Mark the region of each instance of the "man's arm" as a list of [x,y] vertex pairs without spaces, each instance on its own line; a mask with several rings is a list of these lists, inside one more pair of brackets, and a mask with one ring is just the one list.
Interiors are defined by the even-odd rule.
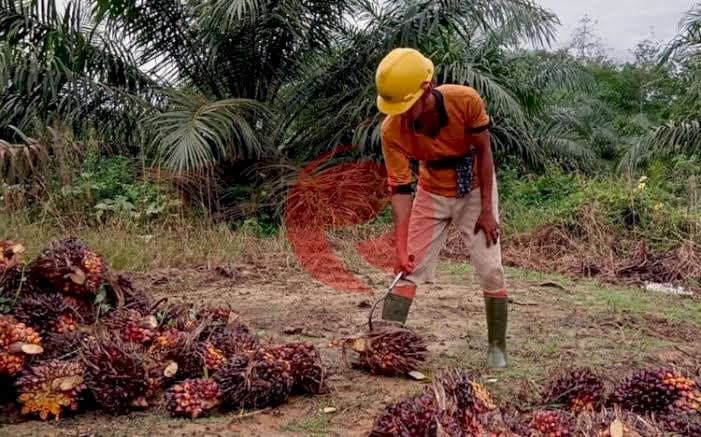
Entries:
[[402,271],[406,273],[412,273],[414,268],[413,262],[410,259],[408,252],[408,233],[411,211],[413,202],[410,186],[406,186],[393,187],[391,201],[393,222],[395,229],[396,250],[395,269],[395,273]]
[[494,215],[492,198],[494,174],[494,164],[491,149],[490,134],[488,128],[476,133],[467,135],[467,140],[475,147],[477,168],[479,173],[480,182],[481,212],[475,227],[475,234],[482,230],[484,231],[487,242],[487,247],[498,243],[499,233],[498,226]]
[[396,250],[395,259],[395,273],[402,271],[406,273],[412,273],[414,268],[413,263],[409,260],[408,249],[408,233],[411,211],[413,202],[411,182],[412,180],[409,159],[393,138],[383,131],[381,136],[382,142],[382,150],[388,176],[388,183],[391,189],[391,200],[392,214],[395,231]]

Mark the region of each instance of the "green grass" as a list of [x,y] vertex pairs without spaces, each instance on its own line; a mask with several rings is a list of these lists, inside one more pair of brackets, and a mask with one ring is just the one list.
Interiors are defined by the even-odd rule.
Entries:
[[[344,408],[342,404],[336,399],[330,396],[324,396],[317,399],[315,409],[305,417],[287,422],[281,426],[281,431],[300,433],[306,436],[323,436],[328,435],[332,417]],[[336,408],[336,412],[332,413],[324,413],[322,409],[328,407],[332,407]]]

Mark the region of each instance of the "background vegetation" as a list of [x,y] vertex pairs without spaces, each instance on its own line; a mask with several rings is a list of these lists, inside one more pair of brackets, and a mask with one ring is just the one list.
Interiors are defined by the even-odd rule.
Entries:
[[435,60],[438,81],[473,85],[484,97],[494,121],[493,138],[507,235],[535,232],[549,226],[565,226],[576,237],[582,209],[589,208],[608,231],[632,241],[646,240],[654,252],[665,253],[681,246],[698,248],[697,178],[700,173],[701,3],[688,12],[678,36],[671,41],[644,40],[631,48],[634,58],[626,63],[610,59],[596,34],[596,22],[585,16],[573,35],[570,49],[550,50],[558,18],[532,0],[477,2],[421,0],[340,0],[211,0],[199,1],[131,0],[0,0],[0,197],[4,210],[28,223],[50,223],[64,230],[118,225],[145,233],[164,226],[225,226],[270,236],[278,231],[287,195],[306,163],[342,144],[355,146],[335,159],[381,159],[378,130],[381,119],[374,106],[374,70],[380,58],[394,46],[414,46]]

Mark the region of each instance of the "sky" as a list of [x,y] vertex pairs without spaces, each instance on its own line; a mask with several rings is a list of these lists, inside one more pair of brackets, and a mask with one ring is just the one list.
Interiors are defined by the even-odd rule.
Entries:
[[604,47],[610,50],[606,53],[611,57],[621,60],[631,60],[633,56],[631,52],[638,41],[654,36],[654,39],[666,43],[677,34],[681,17],[698,1],[694,0],[536,0],[539,4],[555,13],[562,24],[558,28],[557,41],[552,48],[567,47],[571,39],[572,32],[579,24],[579,20],[587,14],[598,23],[594,27],[595,32],[601,39]]

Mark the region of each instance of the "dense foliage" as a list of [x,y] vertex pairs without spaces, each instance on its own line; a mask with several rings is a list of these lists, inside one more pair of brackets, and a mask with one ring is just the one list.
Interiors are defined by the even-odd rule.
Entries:
[[587,16],[573,35],[570,50],[548,51],[559,19],[534,0],[475,2],[423,0],[346,0],[337,2],[289,0],[179,1],[151,0],[0,0],[0,173],[3,201],[45,207],[49,198],[52,209],[75,210],[101,220],[110,215],[141,220],[170,214],[177,206],[175,187],[188,205],[215,213],[215,217],[230,221],[275,215],[304,163],[340,145],[354,144],[353,153],[380,160],[378,130],[381,117],[374,105],[374,70],[381,57],[394,46],[418,47],[435,61],[438,81],[469,84],[482,93],[495,123],[492,135],[498,166],[513,169],[516,179],[531,171],[558,168],[590,176],[645,174],[655,162],[673,166],[673,158],[699,153],[699,120],[701,3],[688,13],[679,36],[667,44],[645,39],[634,48],[635,60],[624,63],[608,59],[596,34],[595,24]]

